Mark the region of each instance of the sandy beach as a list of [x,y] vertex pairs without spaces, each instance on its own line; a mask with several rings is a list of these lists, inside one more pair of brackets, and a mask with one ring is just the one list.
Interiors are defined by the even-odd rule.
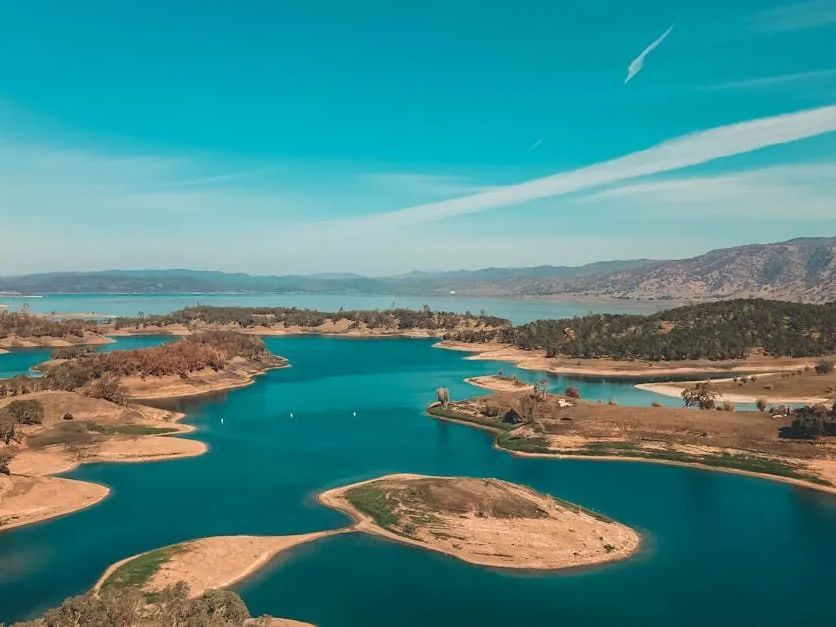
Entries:
[[[348,513],[355,521],[353,529],[446,554],[470,563],[491,567],[536,570],[552,570],[592,565],[626,558],[638,550],[641,542],[639,534],[627,527],[571,504],[559,501],[525,487],[494,479],[449,478],[404,474],[395,474],[326,491],[317,497],[323,504]],[[414,519],[398,532],[380,526],[372,516],[352,505],[350,493],[359,487],[379,487],[383,493],[411,494],[412,489],[425,490],[439,500],[420,510]],[[458,509],[470,501],[475,509],[466,511]],[[453,500],[455,511],[450,511],[444,506]]]
[[[770,404],[788,404],[811,405],[822,403],[831,403],[832,399],[821,397],[799,397],[772,395],[767,390],[756,395],[734,393],[722,391],[718,391],[717,400],[735,403],[746,403],[753,404],[760,398],[767,397]],[[675,382],[643,383],[637,384],[633,387],[670,397],[680,398],[683,390],[696,384],[697,380],[688,382]],[[729,382],[733,379],[714,379],[712,383]]]

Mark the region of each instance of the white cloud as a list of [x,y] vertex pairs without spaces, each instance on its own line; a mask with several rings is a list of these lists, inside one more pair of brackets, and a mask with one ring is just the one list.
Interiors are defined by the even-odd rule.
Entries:
[[378,172],[361,175],[359,178],[373,188],[380,190],[395,191],[418,195],[446,196],[477,193],[493,188],[490,186],[481,184],[470,178],[461,176],[406,172]]
[[836,24],[836,0],[808,0],[758,12],[752,15],[749,20],[751,26],[757,30],[776,32],[786,32],[803,30]]
[[680,169],[735,155],[836,131],[836,106],[827,106],[794,113],[747,121],[697,132],[673,139],[644,150],[607,161],[576,169],[455,199],[425,204],[358,219],[376,228],[395,228],[434,221],[589,189],[626,180]]

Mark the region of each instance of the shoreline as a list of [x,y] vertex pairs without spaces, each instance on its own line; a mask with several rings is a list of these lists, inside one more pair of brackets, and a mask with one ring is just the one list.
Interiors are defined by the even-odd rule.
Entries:
[[[770,403],[793,405],[804,405],[827,404],[834,400],[822,397],[777,397],[770,395],[768,390],[764,390],[764,394],[757,396],[751,396],[743,394],[727,393],[717,391],[717,400],[735,403],[743,403],[754,404],[760,398],[767,397]],[[670,382],[651,382],[634,384],[635,388],[669,397],[681,398],[681,392],[699,381],[690,381]],[[733,379],[716,379],[711,383],[724,383]],[[765,373],[759,376],[765,376],[778,373]]]
[[189,584],[191,598],[199,596],[207,589],[224,588],[237,584],[252,576],[265,567],[278,556],[299,546],[325,538],[350,532],[348,527],[299,534],[258,536],[249,535],[210,536],[192,539],[132,555],[109,565],[93,586],[92,591],[99,591],[117,570],[136,559],[156,552],[182,548],[182,553],[174,554],[160,566],[159,570],[151,574],[143,587],[152,591],[182,580]]
[[[731,360],[722,363],[731,364],[726,367],[706,365],[693,366],[675,365],[657,366],[671,362],[656,362],[640,361],[648,367],[638,368],[615,369],[612,365],[629,364],[633,362],[607,359],[597,359],[598,364],[582,365],[583,361],[597,361],[593,359],[582,360],[563,358],[575,362],[575,365],[556,363],[557,358],[547,358],[544,351],[530,351],[521,349],[511,345],[494,343],[482,344],[445,340],[433,344],[434,348],[472,353],[464,359],[509,362],[522,369],[580,378],[602,378],[626,381],[638,379],[652,379],[668,377],[697,377],[701,375],[732,374],[753,374],[762,375],[814,365],[812,361],[806,360],[781,364],[735,363]],[[792,358],[775,358],[786,360]],[[605,363],[611,366],[606,368]]]
[[462,381],[479,388],[494,391],[515,393],[533,390],[535,386],[521,381],[514,382],[513,380],[501,379],[496,375],[483,375],[481,376],[467,377]]
[[[3,515],[0,521],[0,533],[25,526],[41,523],[88,508],[104,500],[111,492],[110,486],[88,481],[58,476],[75,470],[84,464],[99,463],[147,463],[200,456],[210,451],[208,445],[200,440],[178,437],[196,431],[196,427],[178,422],[186,416],[179,412],[171,412],[136,403],[128,407],[117,406],[98,399],[90,399],[71,392],[38,392],[18,398],[48,398],[54,394],[56,398],[79,397],[81,403],[91,405],[87,412],[102,411],[100,403],[108,403],[110,412],[136,412],[142,417],[139,422],[129,424],[152,429],[169,429],[170,433],[124,434],[116,433],[104,436],[81,455],[68,451],[62,442],[41,448],[32,448],[24,444],[10,464],[10,473],[0,485],[0,505]],[[113,414],[103,422],[95,423],[105,426],[112,424]]]
[[[350,490],[373,483],[387,481],[433,479],[456,481],[471,478],[424,475],[410,473],[394,473],[329,489],[317,495],[317,502],[347,515],[354,521],[349,530],[379,536],[392,541],[443,554],[476,566],[507,571],[553,572],[598,566],[628,558],[639,552],[643,546],[641,535],[633,529],[573,503],[568,503],[546,494],[541,494],[528,487],[496,479],[473,479],[477,481],[495,481],[538,496],[542,499],[558,504],[563,508],[571,507],[575,513],[606,521],[606,524],[617,525],[633,536],[629,540],[633,541],[627,550],[615,551],[585,559],[582,563],[564,563],[547,566],[524,564],[513,564],[480,552],[471,554],[465,550],[451,550],[437,544],[422,541],[390,531],[378,525],[371,516],[362,512],[349,502],[345,495]],[[523,518],[511,519],[519,523]],[[515,548],[521,546],[514,543]]]
[[510,449],[500,445],[499,441],[500,429],[487,424],[481,424],[463,419],[459,419],[433,414],[426,411],[426,415],[443,422],[447,422],[491,433],[494,437],[491,446],[496,450],[521,458],[558,459],[565,459],[587,461],[608,461],[653,464],[682,467],[712,472],[719,472],[747,476],[759,479],[789,484],[827,494],[836,495],[836,485],[825,485],[800,479],[727,467],[649,457],[633,457],[625,455],[583,455],[568,453],[529,452]]

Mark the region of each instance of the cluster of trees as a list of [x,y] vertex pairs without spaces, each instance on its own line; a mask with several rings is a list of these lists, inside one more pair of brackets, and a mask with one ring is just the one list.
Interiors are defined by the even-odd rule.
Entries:
[[107,587],[99,593],[92,592],[67,599],[58,607],[47,611],[43,616],[31,621],[16,623],[14,627],[76,627],[80,626],[103,627],[146,627],[155,626],[178,627],[212,627],[269,624],[266,617],[262,619],[251,619],[247,607],[236,593],[228,590],[209,590],[196,598],[190,598],[187,583],[180,582],[151,595],[146,595],[134,587]]
[[831,407],[821,404],[801,407],[792,411],[793,420],[789,426],[781,429],[780,433],[782,437],[812,439],[822,436],[836,436],[836,402]]
[[76,389],[79,378],[89,381],[103,377],[184,375],[207,368],[217,371],[224,369],[233,358],[239,357],[249,361],[266,360],[270,355],[262,340],[255,336],[228,331],[209,331],[151,348],[121,351],[87,353],[50,369],[43,377],[55,383],[53,389]]
[[757,350],[773,356],[804,357],[825,355],[836,352],[836,302],[818,305],[756,299],[738,299],[680,307],[650,315],[594,314],[567,319],[541,320],[518,326],[500,329],[493,334],[455,333],[449,337],[466,341],[498,340],[511,343],[521,348],[545,350],[548,356],[562,355],[579,358],[602,358],[660,360],[707,359],[714,360],[742,358]]
[[77,346],[62,347],[55,349],[51,353],[51,359],[58,360],[71,359],[94,352],[93,347],[82,345]]
[[108,352],[80,351],[75,357],[48,369],[42,377],[30,377],[18,376],[0,384],[0,398],[44,390],[74,391],[83,388],[85,393],[89,396],[123,404],[127,401],[120,388],[120,379],[125,376],[158,376],[175,375],[186,377],[191,373],[205,369],[222,370],[235,358],[242,358],[248,361],[264,361],[272,357],[261,339],[255,336],[228,331],[211,331],[185,337],[176,341],[151,348]]
[[71,320],[56,320],[41,316],[33,315],[21,312],[13,312],[0,310],[0,338],[13,336],[18,337],[39,337],[43,336],[56,337],[64,337],[68,336],[83,337],[85,332],[96,332],[95,324],[87,321]]
[[381,311],[375,310],[343,310],[328,312],[307,309],[280,307],[220,307],[199,306],[186,308],[167,314],[115,319],[115,328],[140,328],[147,326],[191,325],[197,323],[223,325],[233,325],[244,328],[263,326],[294,326],[312,328],[320,326],[328,321],[348,320],[357,325],[363,325],[369,328],[401,330],[416,329],[453,329],[465,323],[475,326],[488,327],[500,327],[511,326],[507,320],[486,315],[482,312],[478,315],[447,312],[436,312],[425,306],[419,310],[396,308]]
[[0,410],[0,443],[8,445],[13,441],[18,441],[16,430],[19,425],[35,425],[43,423],[44,413],[44,408],[40,401],[33,399],[26,400],[14,400]]

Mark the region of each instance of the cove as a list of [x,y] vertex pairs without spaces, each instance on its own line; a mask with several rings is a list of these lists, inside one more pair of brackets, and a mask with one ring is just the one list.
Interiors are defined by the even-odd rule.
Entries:
[[[113,494],[98,506],[53,521],[0,534],[0,619],[8,622],[30,616],[88,589],[110,563],[135,553],[199,536],[233,534],[292,534],[346,525],[346,517],[316,504],[314,494],[331,487],[394,472],[498,477],[593,508],[643,532],[645,550],[633,559],[598,568],[554,574],[525,574],[483,569],[437,554],[357,534],[334,537],[296,549],[237,587],[253,614],[269,613],[313,622],[323,626],[509,624],[623,625],[833,625],[836,619],[831,593],[836,550],[836,498],[798,487],[755,478],[677,467],[614,461],[522,459],[491,448],[491,435],[460,425],[438,422],[423,413],[437,386],[448,386],[454,399],[479,392],[462,381],[465,377],[496,372],[518,373],[506,363],[465,360],[465,354],[431,348],[432,341],[404,339],[359,340],[301,335],[266,339],[270,350],[289,359],[292,367],[268,372],[249,387],[180,404],[211,450],[205,456],[161,463],[83,466],[68,476],[111,485]],[[617,383],[580,381],[583,396],[647,406],[657,396]]]

